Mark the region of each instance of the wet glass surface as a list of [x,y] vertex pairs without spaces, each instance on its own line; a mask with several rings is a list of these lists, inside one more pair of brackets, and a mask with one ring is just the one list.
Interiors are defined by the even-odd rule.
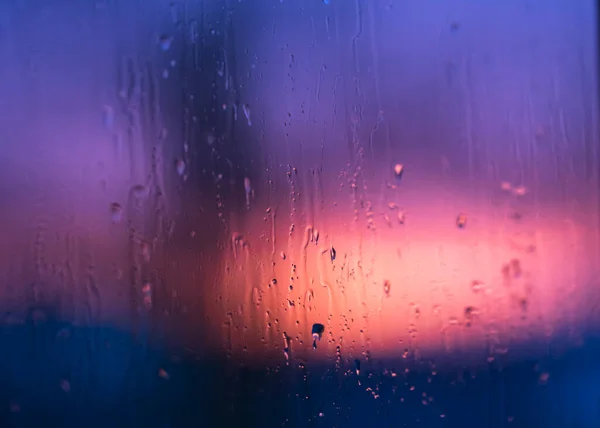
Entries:
[[596,15],[593,1],[535,0],[506,2],[361,0],[171,0],[4,0],[0,6],[0,427],[17,427],[306,427],[459,427],[600,427],[599,315],[600,265],[600,154],[598,133]]

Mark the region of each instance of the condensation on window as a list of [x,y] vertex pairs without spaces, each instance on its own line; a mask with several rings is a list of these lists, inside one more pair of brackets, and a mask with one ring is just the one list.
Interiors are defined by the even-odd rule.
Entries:
[[[55,2],[9,0],[0,5],[0,299],[2,338],[0,399],[8,421],[23,426],[44,414],[68,426],[86,421],[85,407],[100,415],[87,426],[113,423],[108,408],[132,426],[186,426],[184,420],[215,421],[211,426],[283,426],[408,423],[518,424],[527,409],[496,403],[466,415],[470,398],[451,391],[474,380],[479,369],[492,378],[514,363],[537,361],[527,372],[536,388],[552,386],[552,358],[583,346],[596,332],[600,258],[600,192],[594,7],[590,1],[453,2],[411,1],[183,0]],[[574,397],[563,421],[584,424],[598,419],[588,406]],[[550,411],[527,420],[549,427],[558,420]]]

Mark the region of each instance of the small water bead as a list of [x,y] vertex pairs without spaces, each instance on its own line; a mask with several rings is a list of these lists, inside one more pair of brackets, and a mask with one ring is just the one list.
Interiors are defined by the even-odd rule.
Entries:
[[143,185],[139,184],[134,186],[133,186],[131,190],[135,198],[141,199],[145,198],[149,196],[149,189]]
[[170,379],[170,375],[162,368],[160,368],[158,372],[158,376],[162,378],[163,379],[168,380]]
[[109,130],[112,130],[114,126],[114,111],[112,107],[108,105],[104,105],[103,109],[104,111],[103,116],[104,116],[103,120],[105,128]]
[[397,216],[398,220],[398,222],[400,225],[404,225],[406,219],[405,214],[403,211],[399,211]]
[[396,164],[394,167],[394,172],[395,176],[399,179],[401,179],[404,172],[404,166],[401,164]]
[[69,393],[71,389],[71,386],[69,381],[65,379],[62,379],[60,382],[60,386],[62,390],[66,393]]
[[175,167],[178,175],[181,176],[183,176],[185,172],[186,166],[184,161],[180,159],[177,159],[175,163]]
[[252,126],[251,113],[250,108],[248,104],[243,104],[242,107],[245,117],[246,117],[248,126]]
[[148,311],[152,308],[152,288],[150,283],[146,282],[142,287],[142,293],[144,306],[145,306]]
[[122,221],[123,213],[123,207],[118,203],[115,202],[110,205],[110,210],[111,220],[113,224],[117,224],[121,222]]
[[385,297],[389,297],[390,295],[391,288],[391,284],[389,280],[385,280],[383,285],[384,293],[387,296]]
[[168,51],[170,48],[172,44],[173,38],[167,35],[164,34],[159,37],[158,43],[162,51]]

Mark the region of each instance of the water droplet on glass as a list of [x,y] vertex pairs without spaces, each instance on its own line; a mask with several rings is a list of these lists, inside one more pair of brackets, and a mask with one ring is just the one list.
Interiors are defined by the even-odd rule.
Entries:
[[182,177],[185,172],[185,168],[186,166],[184,161],[180,159],[175,162],[175,164],[176,170],[178,175]]
[[471,284],[471,290],[475,293],[477,293],[481,291],[483,287],[483,282],[477,280],[473,280]]
[[170,375],[163,369],[161,367],[158,372],[158,376],[162,378],[163,379],[168,380],[170,379]]
[[103,119],[105,128],[111,131],[114,125],[114,111],[112,107],[108,105],[104,105],[104,110]]
[[335,248],[331,247],[330,252],[330,257],[332,263],[336,258],[336,252]]
[[254,196],[254,192],[252,188],[250,179],[246,176],[244,179],[244,188],[245,192],[246,204],[247,209],[251,208],[250,207],[250,198]]
[[168,130],[166,128],[162,128],[159,133],[159,138],[161,141],[165,141],[168,135]]
[[384,295],[385,294],[387,298],[388,297],[390,296],[391,284],[389,280],[385,280],[384,283],[383,287],[384,291]]
[[527,193],[527,189],[523,186],[517,186],[517,187],[513,189],[513,191],[514,195],[519,196],[523,196]]
[[465,324],[466,327],[470,327],[472,323],[473,319],[473,318],[476,314],[476,312],[475,308],[471,306],[467,306],[464,310]]
[[284,348],[283,352],[286,359],[286,362],[289,361],[290,357],[290,349],[291,339],[287,334],[286,332],[283,332],[282,336],[284,340]]
[[159,45],[162,51],[168,51],[170,48],[173,40],[171,36],[165,35],[161,35],[159,38]]
[[399,224],[404,225],[405,221],[405,213],[403,211],[399,211],[397,216]]
[[316,323],[312,326],[311,334],[312,332],[313,344],[313,349],[317,349],[317,342],[320,341],[325,328],[322,324]]
[[62,390],[66,393],[70,392],[70,390],[71,386],[69,381],[65,379],[62,379],[60,382],[60,386]]
[[396,164],[394,167],[394,172],[395,176],[399,179],[401,179],[404,171],[404,168],[402,164]]
[[110,205],[110,210],[111,220],[113,224],[117,224],[121,222],[122,221],[123,211],[123,207],[118,203],[115,202]]
[[461,228],[461,229],[465,227],[467,222],[467,218],[466,214],[461,214],[463,213],[459,214],[456,220],[456,223],[457,227]]
[[150,195],[149,194],[148,188],[140,184],[133,186],[132,190],[133,194],[136,198],[145,198]]
[[143,259],[146,264],[150,261],[151,251],[151,244],[147,241],[143,241],[140,245],[140,252]]
[[251,115],[250,108],[248,104],[243,104],[243,106],[242,106],[244,114],[247,120],[248,126],[252,126]]
[[149,310],[152,308],[152,288],[150,283],[147,282],[142,286],[142,290],[143,302],[146,309]]

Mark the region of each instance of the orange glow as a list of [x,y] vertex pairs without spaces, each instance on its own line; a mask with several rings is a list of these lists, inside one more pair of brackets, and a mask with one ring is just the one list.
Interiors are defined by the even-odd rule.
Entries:
[[[224,286],[214,290],[216,294],[208,308],[216,340],[235,354],[243,352],[255,357],[272,353],[285,361],[284,348],[297,358],[333,358],[339,345],[345,355],[357,356],[367,352],[382,357],[407,353],[435,357],[459,353],[482,361],[507,352],[519,353],[513,345],[523,342],[543,343],[567,329],[573,340],[577,340],[578,323],[589,318],[591,310],[584,297],[592,285],[598,283],[598,235],[588,232],[595,227],[593,206],[587,211],[575,212],[559,207],[547,212],[539,206],[521,207],[526,214],[515,217],[513,211],[519,202],[514,194],[505,194],[498,206],[463,198],[463,189],[443,190],[443,184],[434,184],[422,192],[404,191],[401,199],[393,189],[389,201],[384,198],[358,214],[332,202],[309,222],[306,215],[296,219],[286,209],[261,207],[258,199],[247,213],[232,217],[232,222],[246,225],[235,230],[221,268]],[[390,222],[386,220],[400,202],[411,210],[406,222]],[[326,329],[317,350],[312,350],[311,326],[321,322]],[[455,214],[469,207],[468,222],[465,214]],[[326,201],[336,201],[332,195]]]

